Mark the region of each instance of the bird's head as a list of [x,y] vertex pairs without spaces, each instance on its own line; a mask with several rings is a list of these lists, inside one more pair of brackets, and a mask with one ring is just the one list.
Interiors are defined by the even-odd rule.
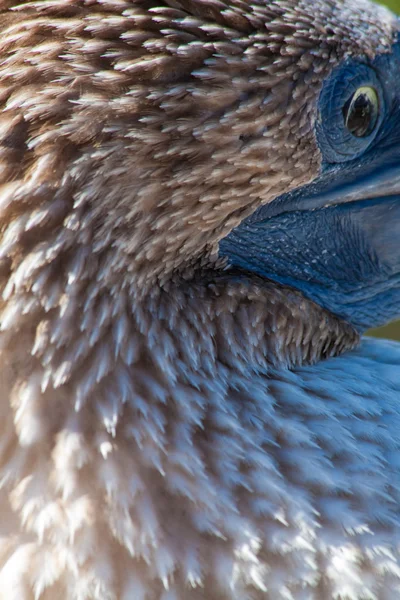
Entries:
[[305,295],[351,323],[361,331],[398,317],[400,311],[400,36],[394,42],[389,53],[377,53],[373,58],[348,55],[325,77],[314,106],[312,120],[319,161],[318,170],[310,183],[298,186],[257,210],[220,242],[220,254],[227,257],[230,264],[300,289]]
[[84,308],[98,289],[124,290],[143,298],[173,281],[210,280],[222,274],[233,286],[243,277],[270,280],[290,286],[361,330],[400,315],[400,49],[398,20],[388,11],[363,0],[273,0],[207,0],[73,2],[52,0],[44,2],[6,2],[1,22],[0,221],[2,228],[1,255],[6,284],[4,297],[9,299],[19,290],[23,299],[11,315],[40,303],[46,311],[65,306],[85,288]]

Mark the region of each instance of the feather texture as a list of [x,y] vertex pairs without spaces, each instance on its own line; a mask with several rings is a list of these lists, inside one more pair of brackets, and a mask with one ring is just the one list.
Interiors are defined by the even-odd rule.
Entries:
[[218,241],[245,217],[280,194],[314,180],[321,163],[314,132],[317,100],[324,77],[345,58],[389,53],[399,26],[390,12],[360,1],[173,0],[166,2],[119,0],[52,0],[24,2],[6,0],[0,3],[0,291],[0,600],[351,600],[400,598],[399,507],[399,439],[400,346],[360,339],[352,327],[289,288],[230,270],[217,256]]
[[133,386],[125,402],[111,386],[104,385],[91,396],[90,407],[71,413],[65,393],[44,397],[34,377],[13,396],[11,408],[3,407],[1,434],[2,528],[0,594],[1,598],[139,598],[206,598],[210,599],[313,598],[396,598],[400,591],[399,549],[399,428],[400,350],[397,344],[365,339],[357,351],[316,364],[288,370],[272,368],[268,374],[249,368],[240,373],[220,362],[213,377],[192,373],[162,393],[145,373],[133,369],[129,375],[116,371],[113,383],[121,388]]

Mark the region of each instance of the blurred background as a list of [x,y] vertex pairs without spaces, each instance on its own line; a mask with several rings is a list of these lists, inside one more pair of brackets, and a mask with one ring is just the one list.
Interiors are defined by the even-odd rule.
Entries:
[[400,13],[400,0],[379,0],[379,3],[386,5],[394,11],[398,13]]
[[[377,337],[383,337],[388,338],[395,339],[400,341],[400,321],[383,328],[373,330],[368,333]],[[380,4],[384,4],[390,8],[394,11],[400,14],[400,0],[380,0]]]

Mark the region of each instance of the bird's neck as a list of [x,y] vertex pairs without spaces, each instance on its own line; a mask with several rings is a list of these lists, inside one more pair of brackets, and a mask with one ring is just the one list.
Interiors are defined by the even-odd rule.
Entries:
[[[213,544],[233,536],[232,523],[239,532],[249,530],[248,511],[240,518],[242,492],[266,477],[268,494],[280,485],[273,461],[260,450],[266,441],[265,427],[273,426],[272,444],[279,434],[273,417],[274,394],[268,395],[269,379],[255,376],[257,369],[264,374],[339,353],[358,342],[353,329],[288,288],[228,273],[207,281],[171,284],[139,303],[129,288],[105,287],[104,278],[88,266],[79,270],[75,254],[69,273],[80,272],[80,278],[62,273],[69,261],[60,262],[46,281],[45,270],[33,277],[28,265],[8,277],[2,316],[2,379],[0,474],[19,519],[17,545],[29,526],[37,537],[55,540],[62,556],[71,556],[72,566],[85,556],[74,573],[95,563],[98,545],[109,550],[121,567],[121,582],[133,571],[132,555],[143,560],[143,589],[153,589],[153,578],[169,582],[171,569],[181,562],[181,544],[190,538],[193,548],[209,548],[203,541],[211,531]],[[167,549],[172,559],[165,571],[156,554]],[[251,455],[252,469],[245,463]]]
[[86,256],[77,255],[58,264],[58,270],[45,263],[31,275],[26,257],[21,267],[5,278],[1,341],[1,345],[7,364],[12,365],[11,378],[14,389],[32,385],[41,397],[62,397],[69,408],[79,412],[87,407],[103,405],[106,426],[115,429],[124,404],[132,398],[140,396],[142,402],[165,399],[177,381],[197,388],[200,380],[213,381],[222,364],[227,372],[260,371],[268,374],[268,370],[313,363],[323,358],[341,353],[357,344],[358,336],[351,326],[289,288],[238,272],[213,273],[198,280],[174,282],[138,301],[133,286],[117,286],[101,279],[101,271],[91,268]]
[[[9,380],[6,385],[16,393],[21,389],[33,389],[32,395],[44,406],[61,397],[63,410],[79,411],[95,405],[97,410],[103,402],[114,426],[125,402],[140,396],[145,403],[168,393],[178,380],[190,387],[195,379],[202,378],[206,383],[213,380],[222,364],[227,373],[259,370],[266,374],[271,368],[289,368],[339,353],[357,344],[358,336],[351,326],[304,297],[301,292],[237,271],[214,268],[205,272],[192,267],[192,274],[153,286],[144,294],[135,254],[117,242],[117,230],[101,243],[96,235],[100,219],[96,212],[96,202],[87,200],[72,206],[73,197],[38,187],[39,203],[31,183],[26,190],[21,183],[9,189],[0,214],[3,233],[0,243],[0,289],[2,293],[0,345]],[[148,273],[155,271],[148,258]],[[17,202],[14,197],[17,189],[22,198]]]

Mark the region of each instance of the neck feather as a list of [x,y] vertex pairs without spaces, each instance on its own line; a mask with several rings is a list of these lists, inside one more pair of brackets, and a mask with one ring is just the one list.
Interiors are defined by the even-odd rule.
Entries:
[[[134,288],[116,282],[94,253],[82,249],[59,256],[40,242],[30,253],[14,252],[4,267],[1,345],[3,402],[1,406],[0,501],[3,513],[11,497],[10,522],[18,521],[13,537],[14,551],[33,536],[36,556],[40,556],[57,541],[56,559],[70,557],[71,569],[80,573],[81,565],[97,585],[101,570],[97,550],[104,547],[114,579],[102,583],[106,589],[129,588],[129,574],[139,564],[147,564],[136,577],[144,590],[155,590],[155,598],[175,579],[180,586],[175,566],[190,561],[183,569],[187,581],[202,584],[204,577],[226,580],[214,572],[220,556],[231,558],[224,540],[230,539],[233,548],[245,548],[237,560],[243,580],[247,580],[247,544],[259,545],[248,519],[252,487],[265,480],[268,488],[260,493],[266,506],[282,482],[268,453],[268,426],[272,426],[271,445],[277,447],[282,426],[274,415],[275,397],[267,375],[337,354],[357,344],[357,335],[352,328],[288,288],[233,272],[207,273],[197,280],[172,282],[138,302]],[[33,580],[39,581],[44,557],[28,563]],[[62,582],[66,576],[62,568],[53,578]],[[210,534],[215,557],[208,561]],[[259,586],[257,571],[252,585]]]

